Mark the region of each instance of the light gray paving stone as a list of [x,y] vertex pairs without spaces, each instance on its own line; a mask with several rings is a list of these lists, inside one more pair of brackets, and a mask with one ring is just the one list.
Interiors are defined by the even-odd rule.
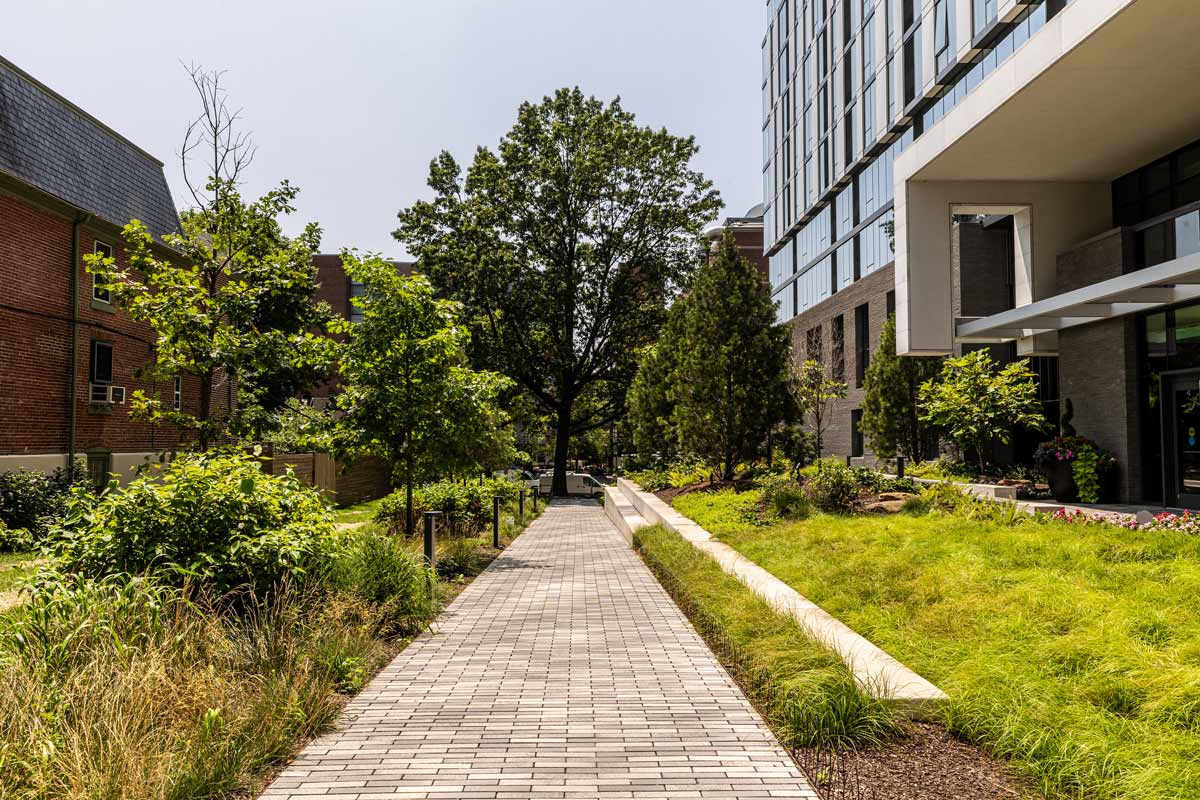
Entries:
[[417,638],[348,705],[337,730],[312,742],[261,796],[265,800],[335,797],[345,800],[428,798],[499,800],[506,798],[748,798],[765,797],[818,798],[790,758],[602,509],[592,501],[555,501],[499,559],[450,605],[430,632]]

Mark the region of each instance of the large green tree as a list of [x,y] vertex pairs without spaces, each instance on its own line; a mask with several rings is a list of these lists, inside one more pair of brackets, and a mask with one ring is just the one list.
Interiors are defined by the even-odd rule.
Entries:
[[920,420],[937,427],[962,448],[974,450],[981,472],[985,469],[985,452],[993,442],[1008,443],[1014,428],[1019,426],[1036,431],[1044,431],[1052,427],[1045,417],[1038,395],[1037,380],[1026,359],[1013,362],[1001,368],[984,348],[945,361],[938,379],[927,380],[921,387],[920,400],[923,412]]
[[[297,237],[284,237],[277,219],[293,212],[298,189],[285,182],[256,200],[247,202],[240,193],[242,173],[254,155],[249,139],[236,131],[237,115],[229,110],[219,74],[193,68],[190,73],[204,111],[189,127],[183,150],[184,175],[195,205],[181,214],[182,233],[164,237],[171,253],[160,248],[142,222],[133,219],[122,232],[129,267],[95,254],[86,258],[88,268],[130,318],[150,325],[155,335],[155,358],[142,369],[142,376],[170,385],[175,377],[189,375],[198,379],[200,393],[198,409],[178,408],[137,390],[130,400],[135,418],[173,425],[194,432],[201,451],[228,434],[259,435],[289,397],[327,373],[337,350],[334,341],[315,333],[330,317],[327,306],[312,301],[317,285],[312,257],[320,245],[320,228],[310,223]],[[223,387],[237,402],[216,406],[213,401]],[[207,177],[193,179],[196,158],[200,158]]]
[[860,427],[872,451],[881,455],[900,453],[915,462],[923,458],[932,429],[922,418],[920,407],[921,385],[939,375],[943,359],[936,357],[900,357],[896,351],[896,325],[894,316],[889,316],[882,329],[878,349],[872,357],[864,377],[864,395]]
[[341,416],[341,449],[349,455],[370,454],[384,458],[392,465],[396,479],[406,488],[406,532],[414,532],[413,489],[417,482],[509,463],[516,455],[508,419],[497,407],[497,399],[510,382],[498,373],[471,370],[465,350],[471,333],[460,323],[461,306],[456,302],[436,298],[428,280],[422,275],[403,276],[391,262],[376,256],[360,258],[348,251],[342,257],[347,275],[365,285],[365,295],[353,301],[362,309],[362,322],[336,326],[349,337],[339,364],[343,390],[336,401]]
[[[758,455],[771,428],[787,416],[788,397],[787,390],[788,339],[786,328],[776,323],[776,311],[763,275],[740,254],[732,235],[727,233],[711,257],[701,266],[687,294],[679,302],[678,321],[666,327],[657,352],[672,362],[667,379],[667,401],[670,405],[670,427],[678,438],[678,448],[697,455],[731,481],[738,463]],[[652,398],[650,408],[640,410],[639,417],[663,411],[652,408],[662,401]],[[646,360],[642,368],[657,372],[662,366]]]
[[[608,425],[623,414],[626,391],[636,366],[634,353],[655,338],[671,293],[692,274],[697,236],[722,205],[710,182],[689,164],[699,149],[693,139],[639,126],[617,99],[606,104],[575,89],[564,89],[538,103],[521,104],[516,123],[495,150],[480,148],[465,176],[447,152],[432,161],[429,183],[435,197],[401,211],[395,237],[409,247],[442,295],[463,301],[474,332],[473,353],[477,365],[502,372],[517,381],[552,417],[555,439],[553,491],[560,495],[566,492],[565,471],[571,438]],[[577,401],[585,395],[592,399],[581,409]]]

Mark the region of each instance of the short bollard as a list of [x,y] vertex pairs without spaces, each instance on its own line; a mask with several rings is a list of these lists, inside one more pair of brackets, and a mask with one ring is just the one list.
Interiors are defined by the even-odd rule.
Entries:
[[494,496],[493,501],[493,544],[495,549],[500,549],[501,545],[500,536],[500,516],[501,496]]
[[519,511],[519,520],[523,523],[524,513],[525,490],[521,489],[518,496],[519,504],[518,503]]
[[902,479],[905,477],[906,460],[906,456],[897,456],[896,463],[897,478]]
[[845,458],[845,462],[847,467],[851,467],[852,465],[852,456],[848,455]]
[[[436,570],[436,556],[435,523],[436,518],[441,516],[441,512],[435,511],[424,512],[424,555],[427,565],[433,574]],[[434,584],[431,576],[429,587],[431,596],[434,590]]]
[[538,509],[538,500],[540,492],[537,490],[532,491],[533,512],[536,513]]

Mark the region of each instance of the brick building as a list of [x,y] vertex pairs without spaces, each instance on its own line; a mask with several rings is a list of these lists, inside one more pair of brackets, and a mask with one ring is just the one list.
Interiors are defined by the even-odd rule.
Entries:
[[730,217],[706,230],[704,235],[714,247],[720,241],[726,231],[732,233],[740,254],[758,269],[766,281],[769,277],[769,264],[763,248],[763,227],[762,204],[754,207],[740,217]]
[[[127,478],[135,467],[180,444],[175,429],[132,422],[125,398],[139,388],[189,409],[199,407],[199,382],[186,377],[163,385],[138,380],[134,373],[154,356],[152,330],[127,318],[92,281],[83,264],[83,255],[97,252],[112,253],[120,264],[124,258],[119,231],[130,219],[141,219],[161,245],[162,237],[179,229],[179,221],[160,161],[9,62],[0,57],[0,286],[5,287],[0,303],[0,423],[0,471],[24,468],[52,471],[75,457],[98,479],[111,471]],[[215,403],[233,401],[227,386],[218,389]]]

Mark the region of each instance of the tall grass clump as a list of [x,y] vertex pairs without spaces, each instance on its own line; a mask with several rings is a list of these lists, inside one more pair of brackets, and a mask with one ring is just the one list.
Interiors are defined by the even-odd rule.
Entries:
[[906,513],[891,515],[815,515],[808,520],[747,524],[738,510],[752,493],[679,497],[676,508],[944,690],[949,696],[943,721],[951,732],[1006,759],[1051,795],[1106,800],[1173,800],[1200,796],[1200,630],[1200,536],[1175,530],[1129,530],[1103,523],[1059,522],[1022,513],[1015,506],[972,499],[947,483],[925,491]]
[[682,538],[660,526],[639,530],[635,542],[644,559],[763,713],[784,744],[792,748],[816,747],[842,749],[883,744],[901,731],[894,710],[884,701],[865,693],[836,655],[808,636],[792,618],[780,614]]
[[53,549],[57,557],[35,577],[26,602],[0,618],[0,798],[61,800],[171,800],[254,795],[272,766],[283,762],[307,739],[330,726],[346,695],[358,691],[406,637],[419,632],[436,613],[436,576],[406,544],[367,530],[334,534],[321,496],[292,478],[264,475],[253,458],[237,452],[182,456],[162,471],[161,480],[142,478],[123,489],[113,486],[99,499],[73,495]]
[[340,708],[339,692],[354,690],[381,662],[387,651],[372,634],[374,610],[363,604],[286,587],[239,603],[244,612],[231,616],[218,604],[185,596],[182,590],[142,578],[119,576],[103,579],[74,579],[41,585],[28,602],[0,618],[0,666],[6,679],[0,682],[0,795],[9,798],[110,798],[118,800],[213,797],[256,788],[265,768],[289,756],[300,742],[329,726]]

